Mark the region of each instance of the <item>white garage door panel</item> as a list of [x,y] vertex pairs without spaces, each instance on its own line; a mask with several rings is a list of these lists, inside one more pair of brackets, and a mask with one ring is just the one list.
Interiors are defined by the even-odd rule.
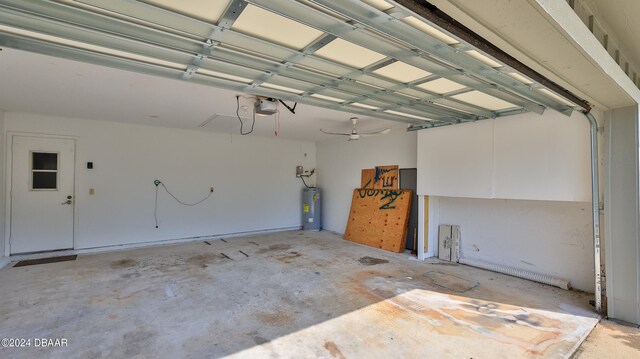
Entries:
[[486,120],[471,123],[419,131],[418,136],[418,193],[422,195],[430,195],[450,197],[465,197],[492,198],[493,194],[493,121]]
[[495,143],[495,198],[570,201],[590,201],[590,157],[589,124],[582,114],[576,113],[570,118],[549,110],[545,115],[536,118],[521,116],[496,120],[494,125]]

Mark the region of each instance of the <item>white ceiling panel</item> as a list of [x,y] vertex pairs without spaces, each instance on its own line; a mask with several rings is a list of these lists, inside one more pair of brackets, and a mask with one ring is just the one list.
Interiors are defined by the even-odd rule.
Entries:
[[478,91],[473,91],[453,96],[451,97],[474,105],[494,111],[507,109],[517,107],[513,104],[494,97]]
[[385,56],[353,43],[338,38],[334,40],[327,45],[315,52],[315,54],[324,58],[343,64],[360,69],[377,62],[385,58]]
[[415,115],[411,114],[404,113],[399,111],[391,110],[386,110],[383,112],[387,113],[401,116],[410,118],[422,120],[426,121],[430,121],[430,119],[428,118]]
[[533,81],[526,77],[518,73],[509,73],[508,75],[513,78],[525,84],[529,85],[534,83]]
[[264,83],[260,86],[263,87],[293,93],[299,94],[305,92],[302,90],[296,89],[284,86],[273,84],[268,83]]
[[475,50],[469,50],[471,51],[466,51],[466,53],[480,61],[491,67],[496,68],[502,67],[503,65],[496,61],[486,56]]
[[323,34],[322,32],[274,13],[252,5],[247,6],[233,25],[232,29],[278,44],[299,50],[305,47]]
[[351,104],[354,106],[370,109],[378,109],[378,107],[370,105],[369,105],[362,103],[360,103],[356,102]]
[[574,106],[576,105],[569,101],[568,101],[552,92],[548,90],[543,88],[544,89],[539,89],[537,90],[543,93],[547,96],[563,103],[569,106]]
[[317,98],[330,101],[337,102],[344,102],[345,100],[329,96],[327,96],[320,94],[313,94],[310,96]]
[[171,10],[196,18],[204,20],[209,22],[216,23],[219,19],[231,1],[229,0],[190,0],[186,1],[180,0],[146,0],[150,3]]
[[384,11],[393,8],[394,6],[384,0],[362,0],[362,2],[372,6],[379,10]]
[[465,86],[445,78],[440,78],[433,80],[417,86],[426,90],[440,94],[446,93],[459,90],[465,88]]
[[214,71],[201,68],[196,71],[199,73],[219,78],[240,82],[248,84],[252,82],[252,80],[247,78],[232,75],[215,71]]
[[407,83],[416,80],[429,76],[431,73],[423,70],[414,66],[410,65],[400,61],[398,61],[383,67],[374,71],[374,73],[384,76],[403,83]]
[[441,31],[430,25],[424,22],[413,16],[410,16],[403,19],[402,21],[431,36],[449,45],[459,44],[459,41],[452,37],[447,35]]

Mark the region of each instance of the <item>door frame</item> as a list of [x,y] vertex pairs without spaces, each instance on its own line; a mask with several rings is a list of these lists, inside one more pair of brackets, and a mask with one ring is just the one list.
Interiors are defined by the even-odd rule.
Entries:
[[4,235],[5,251],[4,256],[11,257],[11,226],[12,202],[11,191],[12,187],[13,147],[13,140],[14,136],[54,139],[67,140],[74,140],[74,156],[73,161],[74,165],[73,178],[73,197],[74,199],[72,224],[72,237],[73,249],[76,250],[76,227],[78,222],[79,204],[77,193],[78,193],[78,182],[77,177],[78,159],[77,155],[78,141],[79,137],[75,136],[52,134],[38,133],[18,131],[7,131],[5,139],[5,154],[5,217]]
[[[420,213],[422,213],[419,204],[420,199],[417,193],[417,167],[408,167],[406,168],[398,168],[398,185],[400,190],[403,189],[401,184],[402,178],[402,170],[407,171],[414,170],[416,173],[416,187],[413,191],[411,202],[410,209],[412,209],[415,202],[415,208],[416,228],[415,226],[416,234],[416,248],[412,248],[418,256],[419,239],[418,241],[419,235],[419,231]],[[408,223],[411,223],[411,218],[410,218]],[[412,212],[410,210],[410,215]]]

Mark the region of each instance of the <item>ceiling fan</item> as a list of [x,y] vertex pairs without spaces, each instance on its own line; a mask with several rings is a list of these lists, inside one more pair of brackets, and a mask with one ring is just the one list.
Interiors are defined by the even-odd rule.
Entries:
[[358,133],[356,124],[357,125],[358,117],[351,117],[350,119],[353,125],[352,129],[350,133],[339,133],[331,132],[320,129],[320,131],[326,134],[332,135],[349,136],[348,141],[357,140],[361,137],[367,137],[371,136],[384,135],[390,132],[392,130],[389,128],[373,132],[362,133]]

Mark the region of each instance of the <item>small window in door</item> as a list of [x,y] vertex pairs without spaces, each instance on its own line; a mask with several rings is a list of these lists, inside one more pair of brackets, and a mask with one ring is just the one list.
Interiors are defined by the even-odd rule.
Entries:
[[31,190],[57,190],[58,178],[58,153],[44,152],[31,152]]

